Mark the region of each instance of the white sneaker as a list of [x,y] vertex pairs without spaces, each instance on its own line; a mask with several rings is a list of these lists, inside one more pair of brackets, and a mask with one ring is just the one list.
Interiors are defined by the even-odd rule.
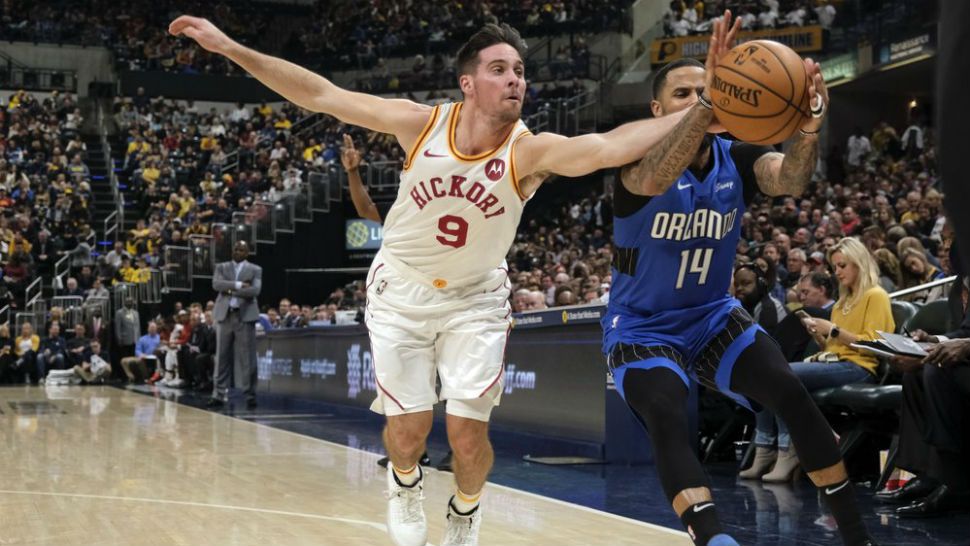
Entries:
[[463,515],[458,513],[455,509],[451,501],[449,501],[446,527],[444,538],[441,546],[477,546],[482,517],[482,508],[480,504],[469,514]]
[[387,481],[388,489],[385,494],[388,500],[387,523],[388,534],[396,546],[425,546],[427,542],[427,522],[423,507],[423,471],[418,464],[419,480],[411,487],[406,487],[400,484],[393,473],[393,465],[388,463],[387,472]]

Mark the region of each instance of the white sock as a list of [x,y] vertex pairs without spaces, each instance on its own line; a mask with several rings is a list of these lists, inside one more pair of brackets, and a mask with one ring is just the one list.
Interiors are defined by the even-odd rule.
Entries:
[[469,495],[463,492],[459,489],[456,489],[456,492],[452,499],[452,504],[455,510],[463,514],[467,514],[474,510],[479,505],[482,493],[481,491],[473,495]]
[[401,470],[399,469],[391,463],[395,475],[400,483],[405,486],[408,487],[412,486],[420,480],[421,476],[421,471],[418,465],[416,464],[407,470]]

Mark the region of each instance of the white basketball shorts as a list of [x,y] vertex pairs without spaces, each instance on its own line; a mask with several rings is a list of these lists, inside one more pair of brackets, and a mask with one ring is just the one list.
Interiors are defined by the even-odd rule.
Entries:
[[[510,284],[506,265],[483,274],[481,278],[456,286],[448,286],[445,279],[431,279],[388,256],[378,253],[367,276],[367,306],[365,316],[370,338],[378,391],[371,410],[387,415],[430,411],[438,400],[448,400],[446,410],[448,414],[484,421],[488,420],[492,407],[498,405],[502,390],[505,347],[511,327]],[[440,380],[440,393],[436,393],[436,379]]]

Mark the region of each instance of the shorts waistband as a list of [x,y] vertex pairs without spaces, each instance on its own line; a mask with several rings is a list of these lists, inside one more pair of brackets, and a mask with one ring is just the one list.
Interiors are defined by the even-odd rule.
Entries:
[[447,277],[435,277],[421,272],[409,266],[390,254],[382,250],[378,254],[374,261],[382,261],[388,264],[400,275],[416,282],[439,289],[454,288],[475,284],[485,279],[491,272],[491,270],[483,273],[461,278]]

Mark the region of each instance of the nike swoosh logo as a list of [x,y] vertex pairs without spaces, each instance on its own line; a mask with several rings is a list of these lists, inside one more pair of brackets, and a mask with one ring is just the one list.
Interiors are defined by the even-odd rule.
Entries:
[[695,505],[693,508],[693,513],[697,513],[706,509],[714,506],[714,503],[705,503],[707,504]]
[[682,190],[690,187],[692,185],[688,182],[686,185],[682,185],[682,184],[678,182],[677,186],[678,190]]
[[446,155],[432,154],[430,150],[426,149],[423,154],[425,157],[432,158],[444,158],[448,156]]
[[831,495],[846,487],[847,486],[849,482],[847,480],[837,487],[833,489],[834,488],[827,488],[826,487],[825,492],[827,495]]

